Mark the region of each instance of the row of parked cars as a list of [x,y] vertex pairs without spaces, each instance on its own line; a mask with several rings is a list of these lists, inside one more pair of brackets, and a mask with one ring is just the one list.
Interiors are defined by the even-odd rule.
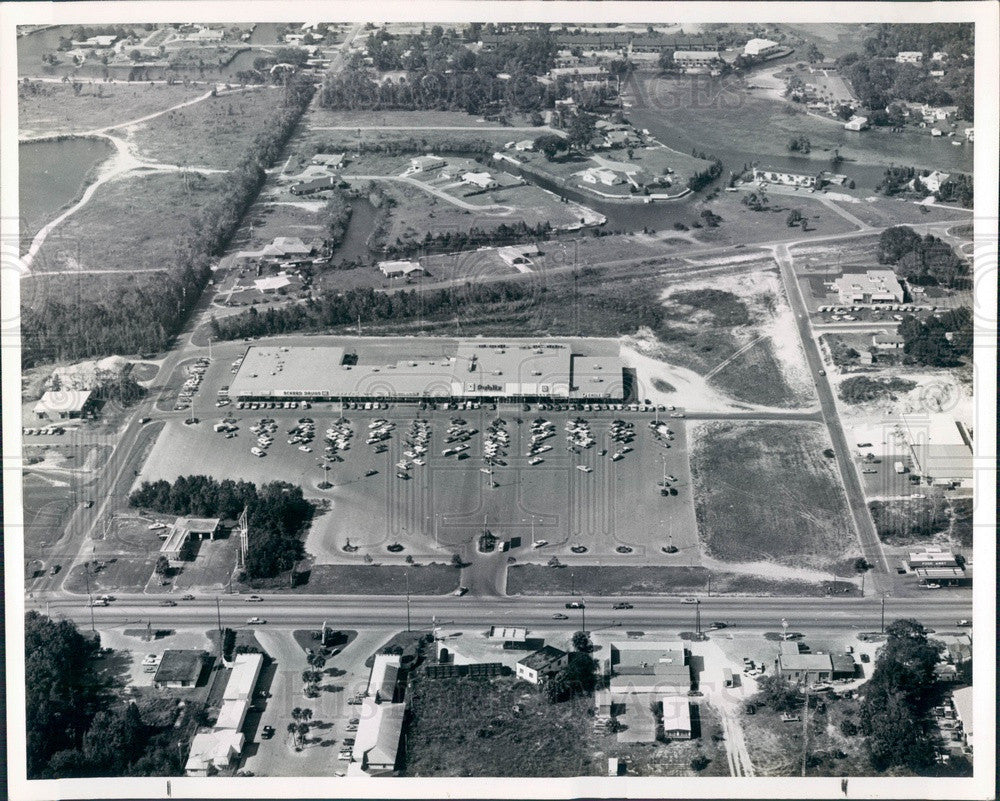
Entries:
[[60,426],[47,426],[49,427],[35,428],[24,428],[22,432],[26,435],[62,435],[66,430]]

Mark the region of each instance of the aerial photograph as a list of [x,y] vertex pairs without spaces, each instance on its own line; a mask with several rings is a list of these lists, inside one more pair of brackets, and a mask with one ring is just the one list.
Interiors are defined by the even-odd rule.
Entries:
[[3,462],[23,501],[23,526],[6,530],[23,550],[23,627],[24,779],[152,778],[175,795],[192,779],[323,777],[330,794],[356,793],[351,778],[597,777],[703,779],[782,777],[860,782],[873,778],[972,779],[974,762],[973,703],[973,524],[978,385],[994,366],[975,364],[974,149],[978,110],[975,106],[976,23],[678,23],[650,8],[650,23],[282,22],[19,24],[16,29],[17,218],[6,239],[18,262],[20,409],[5,406],[22,446]]

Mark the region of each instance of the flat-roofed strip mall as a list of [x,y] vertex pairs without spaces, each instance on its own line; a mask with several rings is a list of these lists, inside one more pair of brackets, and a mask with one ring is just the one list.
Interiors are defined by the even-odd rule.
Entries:
[[249,346],[228,393],[232,399],[247,401],[294,399],[325,401],[331,400],[386,399],[401,401],[456,398],[489,400],[588,399],[627,400],[634,382],[624,368],[616,347],[582,349],[564,341],[440,340],[423,340],[432,355],[408,358],[386,363],[368,363],[362,346],[360,352],[339,346]]

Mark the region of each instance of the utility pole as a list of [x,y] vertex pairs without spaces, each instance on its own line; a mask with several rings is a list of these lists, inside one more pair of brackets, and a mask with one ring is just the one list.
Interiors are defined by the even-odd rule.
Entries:
[[586,633],[586,627],[585,612],[586,606],[585,602],[581,599],[581,616],[582,620],[581,624],[583,633]]
[[96,631],[94,615],[94,611],[93,598],[91,592],[89,578],[89,562],[85,562],[84,565],[86,579],[87,591],[89,603],[92,628],[92,632]]
[[698,636],[701,634],[700,607],[700,599],[696,599],[696,611],[695,632]]
[[884,634],[885,630],[885,595],[883,594],[881,601],[881,619],[880,632]]
[[220,642],[221,644],[222,626],[221,622],[220,601],[218,595],[215,600],[216,600],[217,614],[217,623],[220,636]]

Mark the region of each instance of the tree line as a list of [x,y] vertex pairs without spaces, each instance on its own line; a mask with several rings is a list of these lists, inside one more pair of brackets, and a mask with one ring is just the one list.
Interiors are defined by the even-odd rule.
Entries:
[[457,230],[433,232],[428,231],[422,239],[407,241],[397,238],[395,242],[384,247],[384,254],[390,258],[410,257],[416,254],[451,253],[472,250],[480,247],[509,245],[529,241],[548,238],[552,231],[552,226],[547,220],[532,226],[523,221],[518,221],[513,223],[503,223],[492,229],[484,229],[474,226],[467,230]]
[[21,323],[23,364],[27,367],[50,361],[99,357],[112,354],[164,350],[178,333],[201,294],[211,273],[209,266],[212,258],[221,255],[264,183],[265,169],[273,163],[291,136],[315,89],[310,81],[295,75],[286,82],[280,106],[254,139],[239,165],[224,175],[222,188],[192,223],[191,228],[177,245],[175,259],[155,282],[134,283],[123,281],[114,285],[114,291],[98,296],[59,297],[51,291],[39,306],[24,305]]
[[249,578],[269,578],[291,569],[303,554],[301,535],[312,518],[313,506],[304,499],[301,487],[278,481],[266,483],[258,487],[251,482],[227,479],[220,482],[210,476],[180,476],[172,484],[164,480],[145,482],[129,496],[129,505],[167,514],[237,519],[246,507],[248,524],[248,551],[244,570]]
[[923,237],[907,226],[894,226],[883,231],[880,236],[876,252],[877,261],[881,264],[891,265],[898,276],[913,285],[922,286],[942,285],[955,289],[969,288],[971,283],[969,266],[965,259],[958,256],[949,244],[929,233]]
[[898,332],[904,339],[903,352],[906,358],[918,364],[929,366],[944,367],[958,366],[971,359],[973,343],[973,320],[971,310],[966,307],[960,307],[936,316],[931,316],[923,320],[911,315],[907,316],[899,325]]

